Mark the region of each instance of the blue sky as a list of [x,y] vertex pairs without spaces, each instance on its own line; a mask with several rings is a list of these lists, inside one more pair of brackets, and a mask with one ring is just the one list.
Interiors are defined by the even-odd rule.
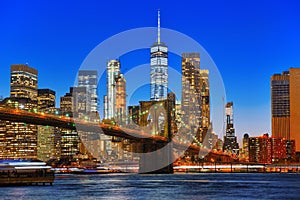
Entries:
[[[9,96],[9,73],[10,65],[16,63],[26,63],[39,70],[39,88],[51,88],[57,92],[57,97],[64,95],[73,84],[77,71],[84,59],[93,48],[109,37],[125,30],[142,27],[151,27],[156,26],[156,14],[158,7],[161,11],[162,19],[162,27],[172,29],[186,34],[194,39],[204,47],[216,64],[222,76],[225,85],[227,100],[234,102],[234,114],[236,133],[240,139],[246,131],[251,135],[260,135],[266,132],[270,132],[270,76],[275,73],[279,73],[291,67],[300,67],[300,14],[298,1],[193,1],[130,1],[12,1],[0,1],[0,94],[4,97]],[[146,59],[145,55],[141,55],[140,60]],[[126,68],[126,63],[122,64]]]

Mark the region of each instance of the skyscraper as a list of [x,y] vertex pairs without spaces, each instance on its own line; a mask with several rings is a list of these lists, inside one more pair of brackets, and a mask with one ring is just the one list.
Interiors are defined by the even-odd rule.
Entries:
[[271,78],[271,88],[272,126],[272,136],[285,138],[288,140],[295,140],[296,150],[298,152],[300,152],[300,110],[300,103],[299,99],[300,93],[300,68],[290,68],[290,70],[286,71],[281,74],[274,74]]
[[110,60],[107,64],[107,102],[105,110],[108,113],[105,113],[106,119],[112,119],[115,117],[116,111],[116,80],[120,73],[120,62],[117,60]]
[[16,97],[29,98],[32,100],[37,100],[38,77],[38,71],[35,69],[23,64],[13,64],[15,65],[11,65],[11,70],[10,91],[10,96],[12,97]]
[[200,70],[200,82],[201,96],[201,100],[202,118],[202,128],[207,129],[209,129],[208,128],[210,124],[210,96],[209,77],[209,71],[207,70]]
[[126,82],[125,78],[123,74],[119,74],[119,75],[116,79],[116,117],[116,121],[119,125],[126,122]]
[[[14,159],[18,158],[31,159],[37,159],[37,126],[20,122],[0,121],[0,143],[2,144],[0,147],[0,158],[10,158]],[[10,83],[11,87],[10,94],[10,98],[6,98],[2,103],[3,103],[5,107],[15,108],[25,110],[33,110],[37,108],[37,87],[38,79],[37,80],[38,71],[37,70],[26,65],[20,64],[15,65],[11,65],[11,72]]]
[[239,153],[239,146],[237,142],[237,139],[235,135],[234,123],[233,122],[233,102],[228,102],[226,105],[226,110],[225,108],[226,116],[226,135],[224,136],[224,140],[223,151],[226,152],[238,155]]
[[182,90],[181,105],[182,119],[183,123],[195,126],[197,130],[201,127],[202,118],[201,117],[201,95],[200,72],[200,53],[182,53]]
[[78,74],[78,86],[81,87],[86,87],[87,89],[87,111],[90,112],[97,112],[98,108],[98,98],[97,91],[98,75],[97,71],[93,70],[80,70]]
[[[37,158],[43,161],[47,161],[51,159],[60,158],[60,142],[61,136],[59,128],[50,126],[46,126],[38,125],[37,128]],[[51,113],[55,113],[55,111],[57,111],[55,107],[55,100],[56,96],[55,95],[55,91],[48,89],[38,89],[38,93],[37,100],[38,110],[41,112]]]
[[160,41],[160,11],[158,11],[158,37],[157,42],[156,42],[151,46],[150,71],[150,99],[155,101],[162,100],[167,98],[168,82],[168,47],[164,43]]

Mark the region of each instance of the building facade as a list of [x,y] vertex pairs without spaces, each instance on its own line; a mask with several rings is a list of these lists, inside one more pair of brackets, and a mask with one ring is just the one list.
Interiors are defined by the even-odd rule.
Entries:
[[13,64],[15,65],[11,65],[11,69],[10,90],[10,96],[12,97],[16,97],[29,98],[34,101],[37,100],[38,77],[38,71],[35,69],[23,64]]
[[117,78],[120,74],[120,61],[116,60],[110,60],[107,64],[107,96],[106,94],[107,101],[105,111],[108,113],[105,113],[105,119],[112,119],[115,117],[116,111],[116,80]]
[[225,109],[226,119],[226,132],[224,138],[224,142],[223,151],[229,153],[237,155],[239,154],[239,145],[237,141],[237,137],[235,135],[234,123],[233,118],[233,102],[228,102],[226,105]]
[[300,152],[300,105],[299,97],[300,95],[300,68],[290,68],[290,70],[282,73],[283,74],[274,74],[271,78],[271,99],[272,121],[272,136],[285,138],[288,140],[295,140],[296,150],[298,152]]
[[201,96],[201,100],[202,118],[202,124],[201,124],[203,129],[208,129],[208,128],[210,124],[210,96],[209,77],[209,71],[207,70],[200,70],[200,82]]
[[98,97],[97,92],[98,76],[98,72],[94,70],[80,70],[78,73],[78,87],[86,87],[87,89],[87,96],[86,94],[87,102],[87,111],[90,112],[97,112],[98,110]]
[[118,125],[121,125],[126,123],[126,86],[126,82],[125,78],[123,74],[119,74],[119,75],[116,79],[116,105],[115,118]]
[[50,89],[38,89],[38,93],[37,100],[38,110],[46,112],[50,112],[51,114],[51,109],[53,110],[55,108],[56,102],[56,95],[55,91],[54,91]]
[[72,117],[73,115],[73,103],[72,88],[70,88],[70,92],[65,94],[64,96],[60,97],[60,110],[62,115]]
[[[182,53],[182,85],[181,108],[181,119],[184,124],[189,127],[193,129],[194,134],[199,131],[202,125],[202,111],[201,104],[202,106],[201,95],[201,83],[200,72],[200,53]],[[199,140],[201,139],[197,138]]]
[[293,140],[286,140],[285,138],[279,137],[273,137],[275,136],[269,137],[268,133],[261,136],[257,137],[249,137],[249,162],[260,163],[268,164],[275,163],[280,163],[293,162],[296,160],[296,156],[295,145]]

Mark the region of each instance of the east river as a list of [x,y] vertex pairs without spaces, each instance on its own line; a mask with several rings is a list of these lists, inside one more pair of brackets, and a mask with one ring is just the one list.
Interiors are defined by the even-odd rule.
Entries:
[[186,199],[190,200],[195,199],[286,199],[300,199],[300,174],[276,173],[211,173],[207,174],[183,174],[161,175],[118,174],[79,175],[71,174],[60,174],[56,176],[53,186],[17,186],[1,187],[0,199],[62,199],[107,199],[123,200],[130,199],[144,199],[148,200],[155,199]]

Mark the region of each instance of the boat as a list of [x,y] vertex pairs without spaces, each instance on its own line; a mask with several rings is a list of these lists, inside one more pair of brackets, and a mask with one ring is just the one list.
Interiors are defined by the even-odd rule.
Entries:
[[51,171],[51,167],[46,165],[46,163],[38,160],[23,160],[19,159],[21,160],[0,160],[0,186],[11,185],[41,185],[39,184],[45,185],[47,184],[52,185],[55,177],[53,171]]

